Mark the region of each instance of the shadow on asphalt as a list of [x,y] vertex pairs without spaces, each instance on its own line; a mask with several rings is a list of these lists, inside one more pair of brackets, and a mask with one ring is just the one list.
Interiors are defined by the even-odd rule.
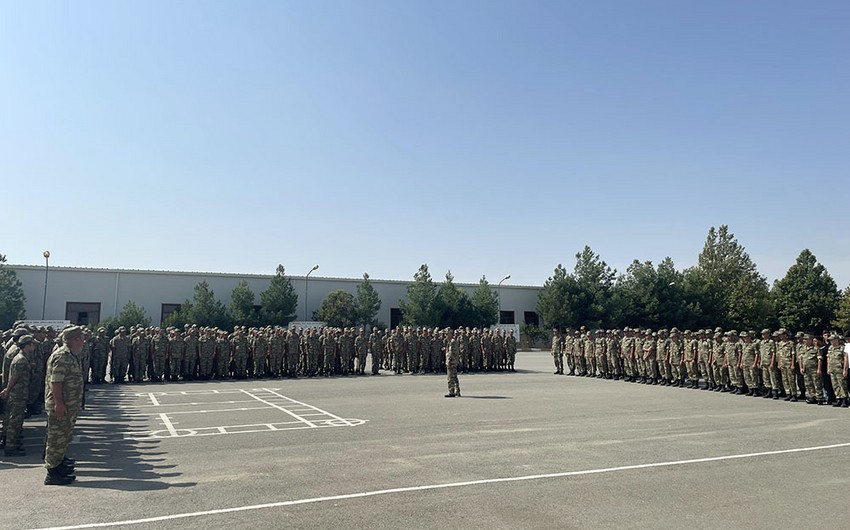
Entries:
[[507,396],[477,396],[463,395],[462,394],[461,399],[486,399],[493,400],[508,399],[512,399],[511,397]]
[[123,396],[120,390],[104,389],[90,392],[87,398],[87,411],[79,419],[74,434],[79,437],[80,442],[71,444],[71,453],[78,460],[75,487],[109,489],[123,491],[146,491],[195,486],[195,482],[178,483],[166,480],[182,476],[177,472],[170,471],[177,466],[163,464],[165,452],[159,450],[160,441],[156,439],[132,438],[133,433],[143,434],[151,430],[146,416],[136,415],[137,396],[130,392]]

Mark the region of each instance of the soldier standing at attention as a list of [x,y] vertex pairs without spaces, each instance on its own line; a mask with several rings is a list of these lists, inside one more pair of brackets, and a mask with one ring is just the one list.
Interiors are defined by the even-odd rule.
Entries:
[[444,396],[448,398],[457,397],[461,397],[461,395],[457,373],[457,369],[459,361],[459,349],[457,341],[453,337],[453,332],[449,327],[445,331],[445,348],[446,364],[448,383],[448,393]]
[[106,329],[102,327],[97,329],[97,334],[92,340],[92,345],[91,349],[92,353],[91,363],[92,379],[92,384],[99,384],[103,383],[105,379],[107,359],[109,344],[109,340],[106,334]]
[[846,378],[848,373],[848,360],[844,350],[842,337],[836,333],[832,333],[829,337],[830,345],[827,355],[827,364],[836,398],[836,403],[832,406],[847,408],[850,404],[848,398],[848,390]]
[[794,342],[789,339],[787,330],[783,328],[777,332],[780,340],[776,347],[776,353],[777,363],[780,369],[782,377],[782,381],[786,394],[785,401],[798,401],[796,394],[797,394],[796,372],[795,368],[796,364],[796,348]]
[[46,474],[44,485],[67,485],[74,481],[73,468],[65,455],[72,436],[77,417],[82,405],[83,393],[83,377],[79,355],[83,348],[83,328],[75,325],[63,330],[61,337],[63,346],[53,352],[47,362],[45,390],[45,408],[48,414],[45,459]]
[[561,350],[561,340],[560,333],[558,328],[554,328],[552,331],[551,353],[554,360],[555,370],[554,375],[559,375],[563,374],[563,353]]
[[803,344],[798,351],[798,362],[799,370],[804,379],[804,383],[806,388],[806,402],[809,404],[823,405],[823,381],[822,377],[823,369],[823,360],[820,348],[814,343],[814,339],[811,334],[805,333],[803,339]]
[[28,401],[31,391],[30,387],[32,380],[30,375],[33,371],[30,360],[36,348],[36,344],[32,336],[24,335],[18,339],[17,344],[20,349],[10,363],[5,387],[0,392],[0,400],[5,401],[3,420],[3,436],[5,440],[5,456],[9,457],[22,456],[26,454],[22,447],[21,434]]

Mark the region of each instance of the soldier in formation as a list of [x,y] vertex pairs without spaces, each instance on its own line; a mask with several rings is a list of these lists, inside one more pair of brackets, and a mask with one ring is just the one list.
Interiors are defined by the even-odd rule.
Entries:
[[[569,375],[601,378],[648,384],[696,389],[794,402],[803,400],[807,403],[821,405],[830,403],[837,407],[850,407],[847,377],[850,340],[835,331],[824,335],[830,345],[821,347],[819,338],[810,333],[800,332],[793,337],[784,327],[775,332],[765,329],[760,332],[713,329],[681,332],[678,328],[657,331],[627,327],[622,330],[567,330],[562,334],[554,329],[551,350],[555,363],[555,374],[563,374],[563,363],[560,357],[566,355]],[[827,380],[834,390],[834,399],[826,389]]]

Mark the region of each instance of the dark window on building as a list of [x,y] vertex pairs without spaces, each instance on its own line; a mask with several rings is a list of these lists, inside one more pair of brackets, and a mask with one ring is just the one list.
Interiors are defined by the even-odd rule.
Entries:
[[524,320],[526,325],[531,325],[539,327],[539,317],[537,313],[532,311],[525,311],[524,314]]
[[515,315],[514,311],[500,311],[500,324],[515,324]]
[[390,328],[392,329],[398,326],[401,322],[403,317],[400,308],[391,308],[390,321]]
[[82,325],[97,324],[100,320],[101,303],[89,302],[67,302],[65,319],[76,325]]
[[161,322],[164,322],[165,320],[170,314],[180,310],[181,308],[181,304],[163,303],[161,306]]

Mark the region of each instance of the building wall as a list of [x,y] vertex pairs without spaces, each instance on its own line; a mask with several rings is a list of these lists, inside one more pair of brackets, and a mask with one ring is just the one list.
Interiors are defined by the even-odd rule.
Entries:
[[[129,300],[144,308],[154,324],[160,324],[163,304],[179,304],[193,297],[195,285],[206,280],[216,297],[226,305],[230,304],[231,291],[244,279],[255,294],[258,305],[260,292],[268,288],[272,275],[265,275],[102,269],[52,267],[48,269],[47,294],[43,317],[48,320],[65,320],[68,303],[100,303],[99,319],[116,316]],[[298,297],[297,320],[312,320],[312,315],[331,291],[342,289],[356,296],[356,288],[362,279],[325,278],[311,275],[307,284],[304,276],[289,276]],[[26,301],[26,314],[29,319],[41,319],[46,269],[42,266],[10,265],[22,283]],[[515,323],[524,323],[525,312],[535,312],[540,287],[503,285],[501,289],[501,311],[513,311]],[[399,308],[399,300],[406,299],[407,281],[370,279],[382,302],[377,318],[388,326],[391,321],[391,308]],[[471,295],[477,284],[457,284],[459,288]],[[307,292],[307,308],[303,305]]]

